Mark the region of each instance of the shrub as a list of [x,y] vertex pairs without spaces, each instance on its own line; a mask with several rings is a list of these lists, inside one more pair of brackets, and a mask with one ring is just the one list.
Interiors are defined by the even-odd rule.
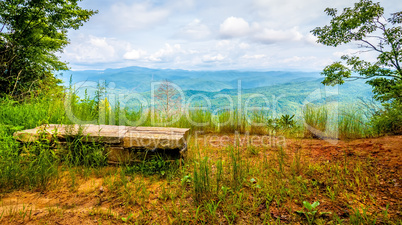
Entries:
[[389,134],[402,134],[402,103],[395,101],[392,103],[386,104],[384,105],[384,109],[380,110],[372,117],[371,122],[373,127],[374,133],[375,131],[378,135]]

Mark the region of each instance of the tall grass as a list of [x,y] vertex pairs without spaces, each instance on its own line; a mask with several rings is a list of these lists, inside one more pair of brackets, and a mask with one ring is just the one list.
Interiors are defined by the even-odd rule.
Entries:
[[194,182],[194,192],[195,200],[199,201],[201,200],[205,200],[204,196],[205,197],[208,197],[209,193],[212,191],[211,184],[210,170],[209,159],[208,157],[204,157],[204,158],[194,163],[194,170],[193,174]]
[[336,107],[332,105],[317,105],[307,104],[303,110],[303,118],[305,126],[305,137],[335,138],[340,139],[349,139],[369,137],[373,135],[372,127],[370,126],[368,114],[369,108],[362,104],[352,105],[347,105]]
[[0,190],[7,191],[24,187],[32,189],[35,188],[40,188],[45,189],[52,180],[54,178],[58,176],[58,161],[54,156],[53,151],[49,148],[49,144],[45,142],[37,142],[25,145],[17,143],[4,127],[3,125],[0,129]]

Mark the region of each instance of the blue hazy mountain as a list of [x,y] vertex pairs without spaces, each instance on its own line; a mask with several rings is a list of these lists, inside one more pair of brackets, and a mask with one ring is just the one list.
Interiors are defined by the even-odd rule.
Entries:
[[[191,100],[191,105],[209,105],[209,110],[214,110],[233,104],[236,108],[240,98],[243,106],[265,106],[272,108],[274,103],[277,113],[284,114],[297,114],[306,102],[316,101],[315,103],[322,103],[335,97],[338,102],[352,105],[361,99],[369,100],[373,97],[371,86],[367,85],[364,80],[350,82],[332,87],[326,87],[321,84],[323,78],[319,72],[299,72],[277,71],[260,72],[250,71],[196,71],[161,69],[153,69],[137,67],[128,67],[126,68],[116,69],[77,71],[69,71],[64,73],[62,78],[67,86],[71,75],[76,92],[80,97],[84,97],[85,93],[93,97],[97,89],[97,84],[106,80],[108,97],[112,105],[116,97],[138,93],[150,106],[151,92],[151,83],[167,80],[178,86],[181,90],[186,103]],[[135,109],[143,107],[141,102],[123,102],[124,107]]]
[[182,90],[191,90],[216,92],[225,89],[237,89],[239,79],[243,88],[247,89],[270,86],[278,84],[300,81],[317,80],[320,76],[319,72],[299,72],[277,71],[258,72],[256,71],[233,71],[229,70],[219,71],[196,71],[182,70],[160,69],[154,69],[139,67],[126,67],[128,68],[97,70],[73,71],[63,72],[62,79],[68,86],[71,75],[73,84],[85,81],[90,82],[99,82],[101,79],[107,83],[113,82],[116,88],[130,90],[137,92],[145,92],[151,90],[151,82],[154,82],[167,80],[181,87]]

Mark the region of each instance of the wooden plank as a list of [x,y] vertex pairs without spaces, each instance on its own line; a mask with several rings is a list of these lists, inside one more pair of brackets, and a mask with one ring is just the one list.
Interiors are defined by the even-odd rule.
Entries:
[[41,132],[50,140],[53,136],[59,139],[64,139],[78,135],[82,135],[83,137],[82,142],[100,142],[110,144],[119,145],[124,148],[167,149],[180,149],[186,146],[185,145],[189,129],[183,128],[157,127],[136,127],[107,125],[95,125],[91,124],[75,125],[46,124],[33,129],[17,132],[13,135],[19,140],[23,142],[30,142],[39,140]]
[[34,128],[35,129],[31,129],[15,132],[13,135],[16,139],[22,142],[27,142],[25,143],[39,141],[42,137],[42,139],[44,138],[50,140],[51,140],[52,137],[51,134],[46,133],[41,133],[41,130]]
[[43,138],[50,140],[57,139],[59,153],[64,152],[66,145],[66,138],[79,135],[83,137],[80,141],[87,142],[96,142],[105,144],[108,159],[108,163],[118,164],[123,163],[129,163],[135,161],[135,155],[140,153],[132,150],[170,150],[179,151],[181,158],[187,149],[186,143],[189,129],[180,128],[158,127],[133,127],[125,126],[103,125],[95,125],[89,124],[75,125],[46,124],[35,128],[13,133],[17,140],[24,142],[32,142],[37,141]]
[[129,163],[132,159],[131,155],[129,150],[125,149],[122,147],[109,147],[105,150],[107,151],[107,155],[108,163]]
[[151,133],[135,132],[127,132],[123,140],[123,148],[136,148],[140,147],[148,149],[171,149],[184,148],[186,140],[183,135],[175,134],[168,134],[164,133],[160,134],[156,133]]
[[84,124],[82,125],[66,125],[50,124],[45,125],[40,126],[42,127],[52,134],[56,134],[58,138],[65,139],[65,138],[80,135],[84,137],[82,140],[84,142],[100,142],[112,144],[116,144],[121,143],[122,139],[127,131],[127,127],[123,126],[101,125]]

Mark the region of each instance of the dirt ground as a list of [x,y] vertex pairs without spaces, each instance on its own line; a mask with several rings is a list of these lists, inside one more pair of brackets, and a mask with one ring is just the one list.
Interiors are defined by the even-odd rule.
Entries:
[[[108,195],[109,190],[104,186],[105,179],[92,176],[86,179],[77,178],[77,185],[73,188],[67,186],[63,180],[68,178],[62,178],[54,186],[43,192],[35,191],[16,191],[1,195],[0,211],[2,224],[112,224],[123,223],[125,218],[129,216],[121,204],[119,199],[113,199],[113,195]],[[340,140],[334,145],[326,141],[314,139],[294,139],[286,140],[286,149],[291,152],[302,151],[305,159],[313,161],[331,162],[335,160],[342,160],[346,153],[349,157],[364,158],[371,157],[377,160],[377,167],[383,171],[388,171],[388,179],[380,181],[383,185],[381,191],[383,194],[383,199],[391,204],[401,204],[402,194],[401,184],[402,172],[402,136],[385,136],[385,137],[365,139],[349,140]],[[162,181],[158,181],[147,187],[150,192],[149,201],[144,204],[150,204],[158,199],[161,194],[161,186],[166,184]],[[110,167],[110,170],[115,170],[117,167]],[[138,205],[131,210],[139,209]],[[107,216],[99,217],[100,214]]]

